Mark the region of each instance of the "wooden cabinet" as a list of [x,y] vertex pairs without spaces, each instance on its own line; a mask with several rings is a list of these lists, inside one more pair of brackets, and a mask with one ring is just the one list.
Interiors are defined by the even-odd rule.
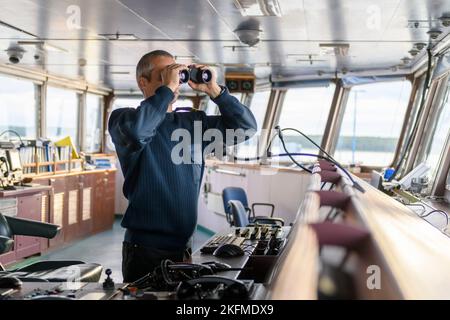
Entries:
[[49,183],[52,188],[50,195],[49,222],[60,226],[60,231],[57,236],[49,240],[49,246],[50,248],[64,244],[65,238],[65,234],[68,220],[67,215],[67,199],[66,188],[65,184],[66,180],[65,177],[60,177],[56,178],[50,178]]
[[115,185],[115,170],[103,171],[81,172],[76,174],[60,175],[34,178],[33,183],[51,187],[50,191],[40,192],[24,195],[17,195],[12,199],[16,199],[14,206],[17,216],[28,219],[52,223],[61,226],[59,234],[54,238],[49,240],[34,237],[18,236],[16,238],[14,251],[0,256],[0,263],[7,264],[26,257],[40,253],[50,248],[54,248],[111,228],[114,221]]
[[95,183],[94,185],[95,178],[95,174],[81,174],[79,183],[80,203],[80,218],[78,234],[82,237],[92,234],[93,230],[94,202],[95,204],[94,197]]
[[[41,221],[41,207],[42,195],[40,193],[36,194],[22,197],[19,198],[17,206],[18,206],[18,217],[32,220]],[[16,259],[19,259],[33,255],[41,252],[41,238],[36,237],[22,236],[16,236],[15,245]]]
[[115,172],[106,172],[105,176],[107,180],[104,180],[105,184],[105,188],[104,192],[105,196],[104,204],[105,226],[108,230],[114,223],[115,211],[115,193],[116,177]]
[[66,218],[66,222],[64,236],[64,242],[68,243],[80,237],[81,232],[80,228],[81,216],[80,191],[80,176],[76,175],[77,176],[66,176],[65,181],[66,190],[65,188],[66,202],[66,210],[64,214]]
[[98,232],[106,230],[113,224],[114,218],[115,189],[115,173],[106,172],[102,175],[97,177],[96,184],[95,193],[96,205],[95,209],[96,213],[94,220],[94,229]]
[[[21,218],[38,221],[46,221],[46,206],[48,198],[48,192],[49,188],[40,188],[34,192],[32,188],[26,192],[16,191],[9,191],[14,194],[10,196],[2,196],[0,199],[3,205],[0,211],[4,214]],[[23,258],[40,253],[48,247],[48,240],[37,237],[21,236],[14,236],[14,246],[13,250],[0,256],[0,263],[4,264],[8,264]],[[5,207],[4,203],[8,204]]]

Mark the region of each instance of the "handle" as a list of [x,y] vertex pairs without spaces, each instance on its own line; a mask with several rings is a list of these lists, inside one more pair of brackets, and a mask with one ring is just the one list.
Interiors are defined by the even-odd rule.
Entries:
[[235,171],[228,170],[222,169],[213,169],[216,173],[227,174],[227,175],[240,176],[245,177],[246,175],[247,174]]

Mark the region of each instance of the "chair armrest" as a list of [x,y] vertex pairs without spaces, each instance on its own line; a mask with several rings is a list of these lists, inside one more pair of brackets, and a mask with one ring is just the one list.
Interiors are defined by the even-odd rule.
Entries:
[[253,222],[255,223],[268,224],[279,224],[282,226],[284,226],[284,220],[280,218],[274,218],[259,216],[261,217],[256,217]]
[[59,260],[55,260],[51,261],[39,261],[15,270],[13,271],[18,272],[33,272],[46,271],[50,270],[55,269],[72,266],[75,265],[84,264],[86,263],[82,261],[72,260],[65,260],[57,261]]
[[40,222],[32,220],[20,218],[5,216],[6,219],[13,235],[18,235],[39,237],[51,239],[55,237],[60,230],[60,226],[52,224]]
[[250,207],[245,207],[245,209],[247,213],[249,221],[251,220],[251,217],[252,213],[254,218],[254,214],[252,210],[253,209],[248,208]]
[[269,203],[253,203],[252,206],[252,210],[254,218],[255,216],[255,206],[267,206],[271,207],[271,212],[270,217],[273,217],[274,212],[275,208],[275,206],[273,204]]
[[12,250],[14,242],[14,240],[10,238],[2,236],[0,236],[0,254],[6,253]]

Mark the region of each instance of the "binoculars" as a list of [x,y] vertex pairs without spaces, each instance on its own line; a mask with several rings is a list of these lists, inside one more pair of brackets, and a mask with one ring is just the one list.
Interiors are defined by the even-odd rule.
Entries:
[[212,72],[209,70],[202,70],[199,68],[191,68],[191,66],[188,70],[184,70],[180,71],[180,83],[186,83],[190,80],[191,80],[195,83],[207,83],[211,81],[212,77]]

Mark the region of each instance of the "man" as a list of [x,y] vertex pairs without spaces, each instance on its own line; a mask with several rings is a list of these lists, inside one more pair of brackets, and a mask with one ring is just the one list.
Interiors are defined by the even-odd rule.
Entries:
[[[172,131],[182,128],[194,136],[194,121],[201,121],[203,131],[214,128],[220,130],[225,138],[225,130],[230,129],[256,130],[256,121],[250,110],[229,94],[226,88],[218,85],[216,81],[216,74],[211,70],[213,74],[212,80],[206,84],[199,84],[189,81],[189,85],[195,90],[206,93],[219,107],[222,116],[208,116],[203,112],[174,113],[171,107],[178,97],[180,83],[179,72],[187,67],[176,63],[172,55],[165,51],[157,50],[144,55],[138,63],[136,73],[138,85],[145,98],[137,109],[128,108],[118,109],[111,114],[108,125],[110,133],[116,149],[125,179],[123,189],[125,197],[130,201],[121,224],[126,230],[123,246],[123,256],[122,267],[124,282],[132,282],[150,272],[164,260],[182,261],[186,259],[187,244],[195,229],[197,220],[197,205],[204,165],[203,157],[200,164],[175,164],[171,158],[172,149],[178,142],[171,141]],[[206,144],[202,144],[203,151]]]

